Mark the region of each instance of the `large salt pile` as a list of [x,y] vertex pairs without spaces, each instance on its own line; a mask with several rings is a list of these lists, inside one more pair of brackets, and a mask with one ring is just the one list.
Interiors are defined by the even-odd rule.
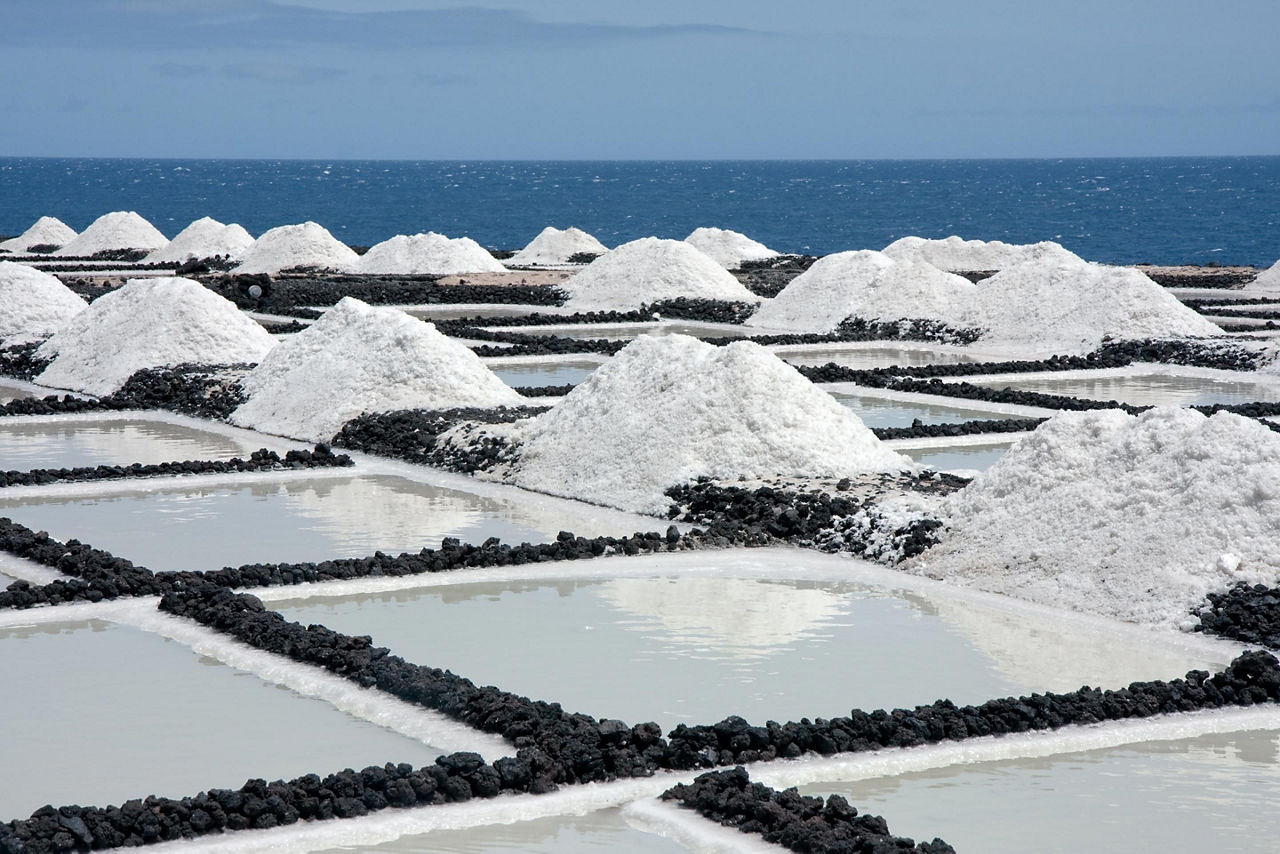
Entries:
[[224,224],[207,216],[194,221],[174,237],[168,245],[154,251],[145,257],[145,261],[154,263],[169,262],[184,263],[191,260],[199,260],[223,257],[238,259],[248,247],[254,243],[254,238],[239,224]]
[[301,224],[280,226],[263,233],[241,256],[241,262],[234,270],[238,273],[274,273],[299,267],[348,271],[355,265],[360,256],[335,238],[322,225],[309,221]]
[[711,227],[699,227],[686,237],[685,241],[709,256],[726,269],[738,269],[743,262],[762,260],[777,257],[779,253],[739,232]]
[[233,412],[230,420],[238,425],[312,441],[329,441],[345,422],[365,412],[380,412],[413,408],[433,408],[519,406],[526,401],[494,375],[471,350],[438,332],[434,326],[393,308],[373,307],[347,296],[306,329],[280,343],[242,382],[248,400]]
[[371,247],[352,267],[353,271],[366,274],[425,274],[444,275],[485,272],[506,272],[506,267],[475,241],[466,237],[452,239],[444,235],[429,232],[410,236],[398,235]]
[[572,256],[584,253],[601,255],[607,252],[608,248],[592,235],[575,227],[562,230],[548,226],[522,249],[506,262],[510,266],[558,265],[567,263]]
[[884,253],[898,260],[910,260],[926,262],[946,271],[992,271],[1031,261],[1082,260],[1056,242],[1044,241],[1033,244],[1011,244],[999,241],[965,240],[955,235],[942,239],[928,239],[915,236],[902,237],[885,247]]
[[38,358],[54,360],[35,380],[41,384],[102,395],[118,390],[136,370],[187,363],[218,364],[258,362],[275,343],[262,327],[242,314],[234,304],[194,281],[182,278],[131,279],[121,288],[101,296],[59,330],[35,352]]
[[711,258],[685,242],[647,237],[624,244],[598,258],[563,284],[563,288],[570,296],[565,306],[578,310],[627,310],[664,300],[684,297],[747,303],[755,303],[761,301]]
[[1098,348],[1104,338],[1129,339],[1218,336],[1223,331],[1136,269],[1048,257],[1007,268],[980,283],[961,311],[951,320],[955,325],[985,329],[978,345],[1005,350],[1024,357],[1088,353]]
[[18,263],[0,261],[0,343],[7,345],[28,343],[55,332],[86,307],[85,301],[65,286],[55,276]]
[[77,238],[77,233],[59,219],[49,216],[42,216],[20,236],[0,242],[0,250],[15,253],[27,253],[34,246],[63,246]]
[[1208,417],[1189,409],[1159,408],[1134,417],[1117,410],[1059,414],[1014,445],[1003,458],[946,502],[942,517],[949,526],[942,543],[912,562],[912,570],[961,584],[1066,608],[1148,624],[1186,627],[1190,610],[1201,604],[1207,591],[1225,589],[1239,580],[1274,583],[1280,572],[1275,533],[1280,529],[1280,436],[1256,421],[1225,412]]
[[[1263,290],[1280,290],[1280,259],[1275,264],[1258,274],[1256,278],[1246,286],[1246,290],[1252,289]],[[4,247],[1,243],[0,247]]]
[[80,234],[52,254],[60,256],[91,256],[99,252],[123,250],[150,251],[166,246],[169,240],[144,218],[133,211],[119,211],[102,215]]
[[922,262],[896,261],[883,253],[871,250],[860,250],[833,254],[823,257],[789,283],[776,297],[763,305],[748,321],[751,326],[806,333],[826,333],[835,331],[841,322],[851,317],[873,320],[891,320],[907,318],[946,320],[953,318],[975,289],[974,285],[962,277]]
[[759,345],[745,341],[718,348],[683,335],[645,336],[632,342],[550,410],[524,425],[519,436],[523,444],[508,479],[531,489],[645,513],[662,514],[669,504],[662,491],[702,476],[721,478],[788,476],[842,476],[871,471],[900,471],[911,467],[910,461],[886,449],[852,412]]

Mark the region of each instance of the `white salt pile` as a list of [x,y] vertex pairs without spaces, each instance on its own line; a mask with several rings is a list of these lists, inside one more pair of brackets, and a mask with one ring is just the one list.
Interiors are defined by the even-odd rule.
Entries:
[[42,216],[20,236],[0,242],[0,250],[15,253],[25,253],[35,246],[63,246],[77,238],[77,233],[57,218],[49,216]]
[[1025,357],[1088,353],[1098,348],[1105,337],[1130,340],[1150,338],[1221,336],[1222,330],[1177,300],[1173,295],[1136,269],[1048,257],[1007,268],[980,283],[950,323],[957,326],[983,328],[979,346],[1009,351]]
[[548,226],[522,249],[506,262],[509,266],[526,266],[559,265],[567,263],[572,256],[582,253],[601,255],[607,252],[608,248],[592,235],[575,227],[562,230]]
[[[1256,278],[1246,286],[1246,290],[1252,289],[1263,290],[1280,290],[1280,259],[1275,264],[1258,274]],[[1,248],[5,244],[0,244]]]
[[349,271],[361,257],[350,248],[336,239],[322,225],[309,221],[302,224],[279,226],[264,233],[241,255],[241,262],[234,270],[238,273],[274,273],[295,268],[310,268]]
[[438,332],[435,327],[394,308],[372,307],[349,296],[324,313],[315,323],[276,346],[242,382],[248,400],[233,412],[230,421],[241,426],[312,441],[329,441],[345,422],[365,412],[380,412],[411,408],[440,409],[471,407],[519,406],[526,401],[491,372],[471,350]]
[[220,364],[258,362],[274,345],[272,337],[259,325],[242,314],[234,304],[197,283],[183,278],[130,279],[122,288],[99,297],[38,348],[36,357],[54,360],[36,379],[37,383],[100,395],[118,390],[136,370],[187,363]]
[[945,503],[942,517],[949,526],[942,543],[908,565],[913,571],[969,586],[1056,606],[1147,624],[1188,627],[1190,611],[1202,603],[1206,592],[1225,589],[1239,580],[1275,584],[1280,572],[1275,533],[1280,529],[1280,436],[1256,421],[1224,412],[1208,418],[1193,410],[1161,407],[1134,417],[1117,410],[1059,414],[1014,445],[997,463]]
[[507,478],[526,488],[650,514],[662,514],[670,503],[663,490],[701,477],[843,476],[872,471],[901,471],[912,467],[910,461],[886,449],[852,412],[758,344],[740,341],[719,348],[683,335],[647,336],[639,337],[601,367],[549,411],[520,426],[521,450]]
[[85,301],[65,286],[55,276],[21,264],[0,260],[0,342],[6,345],[29,343],[55,332],[86,307]]
[[648,237],[626,243],[598,258],[561,286],[570,295],[565,306],[579,311],[600,310],[626,310],[638,308],[642,305],[680,297],[755,303],[761,301],[711,258],[685,242]]
[[775,298],[765,303],[748,321],[748,325],[777,330],[810,333],[833,333],[842,321],[853,316],[874,321],[910,318],[949,320],[955,317],[975,289],[974,285],[962,277],[919,261],[896,261],[883,253],[871,250],[860,250],[833,254],[823,257],[789,283]]
[[711,227],[699,227],[686,237],[685,241],[709,256],[726,269],[737,269],[743,262],[762,260],[777,257],[779,253],[739,232]]
[[1082,260],[1056,242],[1044,241],[1033,244],[1010,244],[999,241],[965,240],[955,235],[942,239],[927,239],[915,236],[902,237],[885,247],[884,253],[898,260],[910,260],[926,262],[946,271],[992,271],[1031,261]]
[[167,245],[168,239],[144,218],[135,212],[118,211],[102,215],[80,234],[52,254],[60,256],[91,256],[99,252],[119,250],[155,250]]
[[225,224],[206,216],[194,221],[174,237],[168,245],[154,251],[145,257],[144,261],[154,263],[172,262],[181,263],[218,257],[239,258],[247,248],[254,243],[254,238],[239,224]]
[[506,272],[506,267],[475,241],[466,237],[452,239],[440,234],[429,232],[410,236],[398,235],[373,246],[353,264],[352,271],[367,274],[425,274],[446,275],[485,272]]

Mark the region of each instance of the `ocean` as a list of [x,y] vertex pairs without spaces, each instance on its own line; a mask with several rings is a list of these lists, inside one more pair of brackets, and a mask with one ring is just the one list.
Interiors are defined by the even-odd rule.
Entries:
[[53,215],[80,231],[101,214],[116,210],[136,210],[170,237],[201,215],[241,224],[256,235],[274,226],[314,220],[351,245],[369,245],[393,236],[433,230],[453,237],[468,236],[493,249],[520,249],[546,225],[582,227],[610,245],[645,236],[683,238],[697,226],[731,227],[780,251],[821,255],[851,249],[878,249],[904,235],[1030,242],[1054,240],[1089,260],[1108,263],[1206,264],[1270,266],[1280,255],[1280,157],[1135,159],[780,161],[346,161],[0,158],[0,235],[18,235],[41,215]]

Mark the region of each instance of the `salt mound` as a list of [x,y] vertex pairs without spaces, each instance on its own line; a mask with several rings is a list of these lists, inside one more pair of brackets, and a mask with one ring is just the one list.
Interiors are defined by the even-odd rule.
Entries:
[[879,320],[914,318],[951,320],[976,288],[964,278],[919,261],[896,261],[883,253],[869,249],[826,255],[793,280],[773,299],[764,304],[748,321],[749,325],[805,333],[833,333],[842,321],[850,317]]
[[367,274],[427,274],[444,275],[485,272],[506,272],[506,267],[475,241],[466,237],[454,239],[432,232],[410,236],[399,235],[375,245],[356,261],[352,269],[356,272]]
[[253,237],[239,224],[226,225],[207,216],[194,221],[173,238],[168,245],[152,252],[143,260],[151,263],[168,262],[184,263],[191,260],[199,260],[225,256],[236,260],[254,241]]
[[852,412],[758,344],[742,341],[718,348],[683,335],[647,336],[639,337],[602,366],[549,411],[522,425],[520,451],[508,478],[526,488],[650,514],[662,514],[670,503],[663,490],[701,477],[842,476],[871,471],[898,471],[912,467],[909,460],[886,449]]
[[64,285],[54,276],[31,267],[12,262],[0,261],[0,341],[7,345],[28,343],[55,332],[74,316],[85,309],[87,303]]
[[592,235],[575,227],[562,230],[547,226],[533,240],[506,262],[509,266],[557,265],[567,263],[570,257],[580,253],[587,253],[601,255],[608,252],[608,248]]
[[1152,410],[1136,417],[1114,410],[1059,414],[1014,445],[1001,460],[945,502],[943,516],[950,529],[941,543],[915,561],[913,569],[948,581],[1057,606],[1148,624],[1187,626],[1189,611],[1202,603],[1206,592],[1225,589],[1239,580],[1274,584],[1280,575],[1280,556],[1274,547],[1280,524],[1280,436],[1256,421],[1225,412],[1206,417],[1193,410],[1168,407]]
[[696,229],[686,237],[685,241],[712,258],[722,266],[728,269],[735,269],[741,266],[743,262],[761,260],[777,257],[779,253],[760,243],[736,231],[710,227],[702,227]]
[[1173,295],[1136,269],[1108,266],[1080,261],[1046,258],[1005,269],[980,283],[952,323],[985,329],[979,343],[983,347],[1006,348],[1024,356],[1089,353],[1098,348],[1106,337],[1121,339],[1221,336],[1222,330],[1177,300]]
[[130,279],[121,289],[103,295],[69,321],[36,351],[37,358],[54,360],[36,379],[37,383],[100,395],[116,391],[136,370],[187,363],[218,364],[258,362],[275,342],[262,327],[242,314],[234,304],[197,283],[183,278]]
[[685,242],[647,237],[627,243],[601,256],[561,286],[571,296],[564,305],[577,310],[629,310],[651,303],[680,297],[755,303],[761,301],[711,258]]
[[981,271],[1002,270],[1008,267],[1032,261],[1065,261],[1081,259],[1055,242],[1045,241],[1033,244],[1010,244],[998,241],[964,240],[956,235],[942,239],[927,239],[915,236],[908,236],[892,242],[882,251],[897,260],[910,260],[929,263],[946,271]]
[[299,225],[289,225],[273,228],[264,233],[245,250],[234,273],[275,273],[297,267],[305,267],[349,271],[361,257],[350,248],[336,239],[325,228],[314,222],[309,221]]
[[78,237],[76,232],[57,218],[46,216],[42,216],[20,236],[0,242],[0,250],[16,253],[26,253],[34,246],[52,245],[61,247]]
[[168,239],[144,218],[135,212],[121,212],[104,213],[76,238],[68,242],[51,254],[59,256],[91,256],[99,252],[118,250],[155,250],[168,245]]
[[[1265,290],[1280,290],[1280,259],[1275,264],[1258,274],[1256,278],[1246,286],[1246,290],[1252,289]],[[5,244],[0,244],[1,248]]]
[[278,344],[242,382],[248,400],[233,412],[230,421],[241,426],[312,441],[327,441],[349,420],[365,412],[380,412],[411,408],[438,409],[521,405],[525,400],[493,374],[471,350],[438,332],[435,327],[394,308],[372,307],[347,296],[303,331]]

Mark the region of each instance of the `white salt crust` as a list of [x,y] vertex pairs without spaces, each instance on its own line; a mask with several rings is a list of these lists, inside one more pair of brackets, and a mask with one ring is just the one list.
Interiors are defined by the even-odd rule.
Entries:
[[647,237],[627,243],[603,255],[565,282],[561,287],[570,295],[565,307],[577,310],[630,310],[653,302],[682,297],[753,303],[761,301],[710,257],[684,242]]
[[86,307],[86,302],[64,285],[54,276],[25,265],[0,260],[0,343],[7,345],[29,343],[55,332]]
[[239,224],[225,224],[206,216],[194,221],[179,233],[165,246],[150,253],[142,260],[152,263],[174,262],[178,263],[224,256],[236,261],[254,242],[254,238]]
[[609,251],[607,247],[591,234],[575,227],[562,230],[548,225],[522,249],[505,263],[510,266],[528,266],[561,265],[567,263],[572,256],[581,253],[601,255]]
[[[1248,284],[1245,289],[1272,290],[1280,290],[1280,259],[1270,267],[1258,274],[1254,281]],[[1,243],[0,247],[4,247]]]
[[1044,241],[1033,244],[1010,244],[999,241],[965,240],[955,235],[942,239],[928,239],[915,236],[902,237],[885,247],[884,253],[898,260],[922,261],[948,271],[993,271],[1031,261],[1058,261],[1083,260],[1053,241]]
[[99,252],[113,250],[157,250],[167,245],[169,241],[163,234],[144,218],[135,212],[118,211],[102,215],[74,239],[68,242],[52,254],[58,256],[90,256]]
[[241,313],[234,304],[192,280],[168,277],[129,280],[123,287],[99,297],[38,348],[37,357],[54,360],[35,380],[41,384],[101,395],[117,391],[136,370],[187,363],[218,364],[258,362],[275,344],[271,336],[258,324]]
[[475,241],[468,237],[452,238],[432,232],[410,236],[398,235],[373,246],[353,264],[352,271],[367,274],[425,274],[446,275],[485,272],[506,272],[506,267]]
[[61,247],[78,237],[76,232],[57,218],[49,216],[42,216],[20,236],[0,242],[0,250],[16,253],[26,253],[34,246],[51,245]]
[[434,326],[396,309],[371,306],[347,296],[306,329],[279,343],[242,382],[248,400],[231,414],[232,424],[310,441],[328,441],[345,422],[365,412],[380,412],[400,409],[517,406],[527,401],[506,385],[469,349],[438,332]]
[[351,270],[360,257],[350,248],[336,239],[322,225],[309,221],[302,224],[279,226],[264,233],[245,250],[235,273],[275,273],[297,267],[325,269],[343,272]]
[[736,269],[745,261],[764,260],[777,257],[779,253],[739,232],[713,227],[701,227],[696,229],[686,237],[685,241],[712,258],[719,264],[727,269]]

